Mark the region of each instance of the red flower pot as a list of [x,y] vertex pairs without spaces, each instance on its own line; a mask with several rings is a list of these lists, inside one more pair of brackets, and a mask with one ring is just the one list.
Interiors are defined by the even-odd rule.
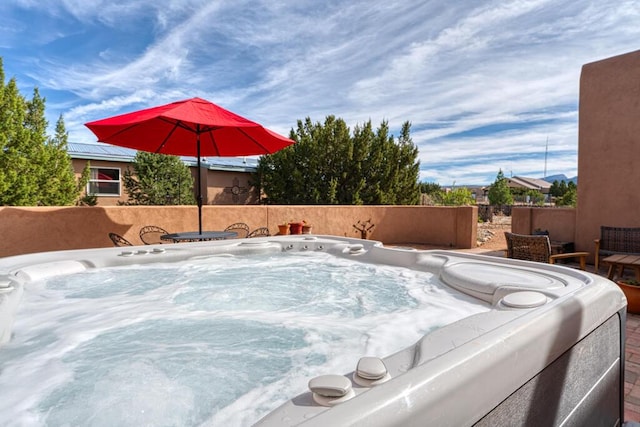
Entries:
[[290,229],[290,234],[302,234],[302,229],[303,223],[299,222],[301,223],[289,223]]

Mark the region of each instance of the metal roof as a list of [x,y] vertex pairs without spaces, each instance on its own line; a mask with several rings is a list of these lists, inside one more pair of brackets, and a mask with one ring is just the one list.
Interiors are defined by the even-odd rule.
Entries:
[[547,191],[551,187],[551,183],[540,179],[525,177],[517,176],[507,178],[509,183],[513,183],[519,186],[531,189],[540,190],[546,189]]
[[[101,143],[90,144],[84,143],[68,143],[67,149],[69,156],[73,159],[77,159],[98,160],[129,163],[133,162],[137,150]],[[255,172],[257,168],[257,159],[253,158],[229,157],[203,157],[201,160],[202,167],[213,170],[237,171],[242,172]],[[181,160],[186,164],[190,166],[197,166],[197,157],[180,156]]]

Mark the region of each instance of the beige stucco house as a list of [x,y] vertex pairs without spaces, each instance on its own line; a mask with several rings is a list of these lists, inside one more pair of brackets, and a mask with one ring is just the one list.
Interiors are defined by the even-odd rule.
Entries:
[[542,179],[533,178],[517,176],[512,176],[514,177],[507,178],[507,183],[510,188],[522,189],[527,190],[534,190],[539,191],[543,194],[548,195],[550,188],[552,184]]
[[[73,169],[77,176],[81,174],[86,164],[90,162],[91,176],[87,188],[87,193],[97,195],[99,206],[113,206],[122,201],[126,201],[128,197],[124,188],[122,178],[123,174],[131,164],[136,154],[135,150],[100,143],[94,144],[70,143],[68,147],[68,152],[72,160]],[[251,172],[255,172],[257,164],[256,159],[240,158],[209,157],[201,159],[202,167],[202,192],[204,204],[219,205],[245,205],[258,203],[257,190],[250,185]],[[195,157],[181,157],[182,161],[189,166],[195,182],[197,182],[197,162]],[[194,194],[198,193],[194,186]]]

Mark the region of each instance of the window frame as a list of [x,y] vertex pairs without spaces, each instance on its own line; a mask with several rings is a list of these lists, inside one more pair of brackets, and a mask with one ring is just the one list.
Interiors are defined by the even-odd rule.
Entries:
[[[86,194],[88,195],[100,197],[121,197],[122,191],[122,172],[120,167],[90,166],[90,174],[89,179],[87,183],[86,190]],[[113,193],[91,192],[91,188],[92,184],[99,184],[95,187],[100,187],[99,183],[104,183],[117,184],[117,194]],[[101,170],[117,171],[118,179],[92,179],[94,169],[99,177],[99,175]]]

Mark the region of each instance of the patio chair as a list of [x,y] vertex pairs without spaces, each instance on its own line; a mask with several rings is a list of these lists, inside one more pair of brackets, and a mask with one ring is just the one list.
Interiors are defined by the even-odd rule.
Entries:
[[270,232],[268,228],[269,227],[260,227],[250,232],[247,236],[247,238],[260,237],[265,237],[270,236]]
[[115,233],[109,233],[109,237],[116,247],[129,246],[133,246],[133,244],[123,237]]
[[551,244],[547,235],[522,235],[508,232],[504,232],[507,245],[507,256],[508,258],[548,263],[554,264],[557,260],[562,259],[579,258],[580,270],[585,270],[586,266],[586,259],[589,254],[588,252],[573,252],[554,254],[551,253]]
[[248,225],[244,223],[235,223],[230,225],[223,231],[232,231],[238,233],[237,238],[245,238],[249,235],[250,230]]
[[146,245],[168,243],[172,243],[169,241],[164,241],[159,238],[163,235],[169,234],[169,232],[160,227],[151,225],[142,227],[139,232],[139,236],[142,242]]

